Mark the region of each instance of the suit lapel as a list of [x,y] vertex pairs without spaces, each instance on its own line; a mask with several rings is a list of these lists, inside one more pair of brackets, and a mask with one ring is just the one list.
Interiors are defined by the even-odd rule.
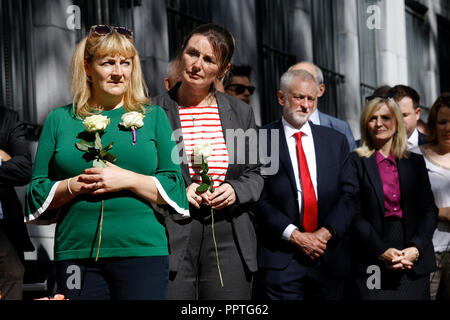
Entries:
[[229,164],[226,175],[225,180],[229,179],[235,176],[234,172],[236,169],[236,156],[235,152],[236,146],[234,146],[234,149],[230,147],[235,144],[228,141],[227,142],[226,131],[228,129],[236,130],[238,123],[237,119],[233,119],[233,110],[228,100],[225,99],[222,94],[218,92],[216,96],[218,107],[219,114],[221,122],[222,130],[229,156]]
[[279,120],[275,125],[275,130],[279,129],[279,144],[280,162],[286,173],[290,182],[292,190],[294,190],[295,194],[297,193],[297,187],[294,174],[293,167],[291,160],[284,130],[281,120]]
[[384,194],[383,187],[378,167],[376,160],[375,153],[369,158],[362,157],[364,166],[365,165],[368,175],[371,184],[377,197],[378,203],[384,215],[384,207],[385,209],[384,200]]

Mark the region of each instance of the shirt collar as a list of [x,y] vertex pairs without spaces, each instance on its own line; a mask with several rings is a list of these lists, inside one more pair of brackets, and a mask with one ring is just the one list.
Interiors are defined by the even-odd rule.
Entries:
[[418,145],[419,135],[417,128],[416,128],[408,139],[408,145],[411,147],[416,146]]
[[312,114],[310,115],[309,119],[312,123],[316,125],[320,125],[320,121],[318,109],[316,108]]
[[391,162],[395,165],[396,165],[396,161],[394,155],[392,153],[386,158],[377,150],[375,153],[376,160],[377,164],[379,164],[384,161],[387,160]]
[[298,132],[303,132],[305,136],[311,137],[312,135],[311,128],[308,120],[300,129],[295,128],[282,117],[282,122],[286,137],[289,138],[291,137]]

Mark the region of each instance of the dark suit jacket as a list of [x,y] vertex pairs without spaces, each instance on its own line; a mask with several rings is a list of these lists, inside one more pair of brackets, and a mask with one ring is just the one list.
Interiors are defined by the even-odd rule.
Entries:
[[[240,100],[217,91],[216,95],[223,133],[228,150],[230,162],[225,179],[225,183],[229,183],[234,188],[237,199],[236,203],[220,211],[220,215],[225,215],[232,217],[231,222],[238,249],[249,270],[253,272],[257,271],[256,250],[256,236],[253,223],[253,215],[250,210],[251,206],[258,200],[263,186],[263,179],[260,175],[260,164],[242,164],[236,159],[243,154],[241,149],[239,154],[238,143],[227,140],[226,129],[256,129],[252,108]],[[170,255],[170,270],[176,272],[184,257],[190,234],[191,228],[188,220],[174,221],[169,217],[165,220],[168,232]],[[177,92],[179,84],[167,93],[152,98],[153,103],[160,106],[165,110],[172,127],[181,159],[187,159],[183,139],[177,101]],[[187,187],[192,183],[188,166],[185,161],[181,165],[181,170]],[[248,154],[251,141],[246,140],[245,153]],[[190,206],[190,212],[197,210],[194,206]],[[256,145],[256,141],[252,142]]]
[[[423,275],[434,271],[436,267],[432,239],[433,234],[437,224],[438,211],[435,205],[426,167],[422,156],[411,153],[408,159],[397,160],[401,194],[401,206],[403,215],[402,219],[407,247],[414,246],[418,248],[420,255],[419,259],[413,268],[414,273]],[[380,264],[378,257],[389,248],[382,240],[383,234],[385,208],[383,186],[374,154],[369,158],[359,157],[355,152],[351,156],[352,163],[356,171],[359,182],[359,199],[358,212],[355,217],[351,232],[353,266],[355,271],[365,273],[367,266]]]
[[419,146],[425,144],[427,144],[428,143],[427,138],[427,136],[423,134],[419,131],[418,133],[419,135],[418,144]]
[[18,252],[20,257],[24,251],[33,251],[34,247],[30,241],[24,221],[24,217],[21,204],[13,187],[27,184],[31,178],[32,170],[32,163],[28,144],[25,139],[25,135],[23,126],[19,121],[17,113],[4,107],[0,107],[0,148],[11,156],[10,161],[4,161],[0,167],[0,200],[3,211],[4,218],[0,223],[9,239]]
[[[331,274],[337,276],[346,275],[350,270],[350,261],[348,241],[348,229],[355,213],[356,180],[349,161],[349,147],[345,136],[332,129],[310,123],[315,146],[317,173],[318,215],[318,229],[324,226],[334,229],[336,235],[328,242],[326,250],[321,259]],[[289,242],[282,239],[282,233],[289,224],[294,224],[303,232],[304,230],[300,223],[297,189],[293,169],[281,119],[262,128],[279,132],[279,151],[280,167],[276,174],[266,176],[264,188],[256,209],[258,236],[258,266],[263,268],[282,269],[286,267],[295,254],[305,255],[299,249]],[[268,134],[268,148],[270,148],[270,134]],[[272,150],[273,155],[278,150]]]

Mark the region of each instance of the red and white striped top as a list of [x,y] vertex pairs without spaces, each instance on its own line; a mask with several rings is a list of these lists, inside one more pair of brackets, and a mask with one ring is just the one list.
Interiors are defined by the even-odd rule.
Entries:
[[224,182],[229,162],[228,153],[221,124],[218,107],[216,104],[209,106],[187,107],[179,106],[179,112],[184,141],[186,152],[188,158],[189,170],[192,182],[201,183],[201,179],[200,175],[201,169],[201,159],[194,160],[193,150],[195,145],[201,141],[207,141],[212,145],[213,149],[212,155],[207,160],[209,169],[208,174],[214,181],[214,188],[217,188],[220,184]]

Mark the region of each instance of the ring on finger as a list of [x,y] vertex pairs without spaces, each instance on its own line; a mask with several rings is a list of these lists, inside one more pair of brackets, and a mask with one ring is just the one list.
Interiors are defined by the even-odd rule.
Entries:
[[95,187],[97,190],[98,186],[98,182],[95,182]]

